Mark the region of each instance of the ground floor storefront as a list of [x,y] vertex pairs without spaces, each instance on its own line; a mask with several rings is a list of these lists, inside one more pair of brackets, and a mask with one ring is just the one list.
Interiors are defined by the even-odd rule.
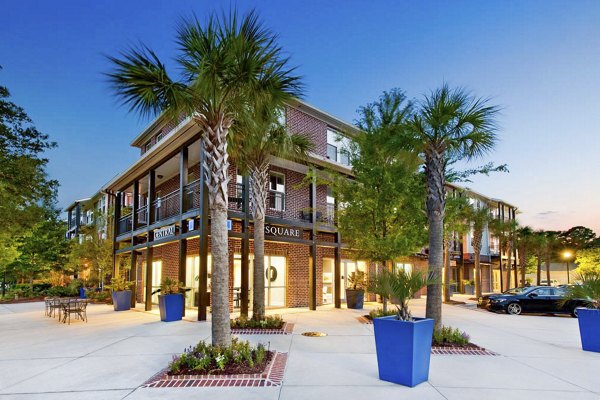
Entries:
[[[350,277],[356,272],[364,272],[367,280],[369,276],[376,273],[379,268],[376,263],[360,258],[351,250],[342,248],[335,243],[335,234],[321,234],[319,245],[289,241],[284,238],[266,241],[264,258],[265,300],[266,308],[299,307],[311,307],[314,300],[314,306],[333,305],[339,308],[346,300],[345,289],[350,286]],[[190,309],[198,309],[199,319],[205,319],[206,312],[210,312],[210,305],[212,269],[211,242],[209,236],[205,254],[206,270],[205,295],[203,291],[201,267],[203,255],[200,250],[202,243],[199,236],[191,236],[128,251],[126,248],[118,253],[116,263],[120,271],[126,278],[135,282],[135,302],[146,304],[146,310],[150,310],[158,301],[157,289],[165,278],[182,282],[187,289],[185,303],[189,313],[194,313]],[[244,311],[244,301],[248,310],[252,308],[254,264],[253,240],[249,239],[246,251],[242,238],[229,237],[229,296],[231,311]],[[415,256],[397,260],[395,267],[411,271],[415,269],[422,270],[427,269],[427,259]],[[368,292],[365,299],[373,301],[377,298]]]

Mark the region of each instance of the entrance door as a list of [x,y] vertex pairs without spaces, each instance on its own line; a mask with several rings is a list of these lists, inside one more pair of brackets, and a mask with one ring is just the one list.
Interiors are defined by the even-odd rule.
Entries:
[[[241,283],[242,279],[241,262],[241,254],[236,253],[234,256],[234,274],[233,278],[234,282],[233,287],[233,296],[234,302],[233,304],[235,310],[241,307]],[[248,284],[249,296],[248,300],[249,302],[249,309],[252,304],[253,274],[253,259],[254,258],[250,257],[249,262],[249,286]],[[267,259],[265,256],[265,264]]]
[[265,256],[265,303],[266,307],[285,307],[286,301],[285,302],[286,290],[286,258],[283,256]]
[[[160,288],[162,273],[162,261],[152,261],[152,291],[153,292]],[[158,293],[153,295],[152,296],[152,303],[158,304]]]
[[[186,259],[186,279],[185,286],[192,290],[187,291],[185,295],[186,299],[185,300],[186,307],[198,307],[198,299],[197,297],[199,281],[199,270],[200,256],[188,256]],[[207,260],[208,273],[207,286],[208,290],[210,293],[211,275],[211,255],[207,255]]]
[[342,300],[345,300],[345,289],[349,287],[349,283],[348,279],[352,273],[356,273],[357,270],[364,272],[366,271],[366,261],[341,260],[340,283],[340,296]]
[[322,304],[324,305],[333,303],[334,299],[334,259],[327,258],[323,258],[323,275],[322,279],[323,289],[323,295]]

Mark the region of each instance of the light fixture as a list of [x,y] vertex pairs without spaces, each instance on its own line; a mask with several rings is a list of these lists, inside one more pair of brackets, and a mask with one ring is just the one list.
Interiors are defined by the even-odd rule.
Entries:
[[158,179],[162,179],[163,177],[163,175],[158,174],[157,177]]

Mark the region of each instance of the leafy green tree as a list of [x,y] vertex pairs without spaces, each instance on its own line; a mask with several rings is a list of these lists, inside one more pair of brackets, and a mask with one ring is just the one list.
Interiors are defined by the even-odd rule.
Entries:
[[[502,259],[502,254],[507,254],[506,271],[506,279],[503,290],[507,290],[511,288],[511,272],[513,272],[513,251],[515,244],[515,237],[518,226],[517,222],[514,220],[502,220],[501,218],[497,218],[490,221],[489,227],[492,234],[499,239],[501,252],[500,265],[501,274],[504,278],[504,271],[505,271]],[[514,267],[514,273],[515,285],[518,286],[518,277],[516,269]]]
[[278,45],[274,34],[263,26],[255,11],[240,17],[233,11],[219,18],[213,13],[205,24],[194,18],[182,21],[178,29],[177,42],[179,46],[179,56],[175,59],[182,72],[180,80],[173,80],[156,54],[146,46],[132,48],[119,58],[110,57],[115,69],[108,75],[117,95],[132,109],[144,115],[163,114],[166,118],[177,120],[183,116],[191,116],[200,130],[206,161],[203,166],[208,192],[211,221],[212,259],[212,345],[227,345],[231,342],[229,304],[229,280],[227,220],[228,198],[227,192],[229,159],[228,145],[231,128],[241,114],[266,98],[283,102],[298,94],[300,87],[299,79]]
[[[445,186],[449,163],[458,160],[469,161],[482,156],[494,149],[496,141],[496,119],[499,109],[484,99],[474,97],[462,89],[451,89],[445,84],[424,98],[417,106],[407,125],[406,133],[410,141],[411,147],[423,156],[427,191],[427,216],[429,223],[429,269],[435,279],[441,277],[443,262],[443,235],[445,211]],[[434,319],[436,329],[442,326],[442,295],[440,282],[428,285],[426,312],[427,317]]]
[[397,135],[402,135],[403,123],[409,114],[411,105],[401,91],[384,92],[379,100],[359,109],[360,118],[357,124],[362,131],[355,135],[348,151],[353,171],[352,180],[341,176],[334,180],[333,186],[337,201],[340,205],[338,215],[339,228],[344,241],[358,252],[358,256],[374,260],[383,266],[401,256],[412,254],[426,243],[426,223],[423,205],[425,195],[422,175],[418,173],[419,160],[411,152],[393,153],[388,151],[390,141]]
[[600,274],[600,248],[591,248],[587,249],[583,249],[578,251],[576,260],[577,268],[576,273],[583,274],[587,274],[591,272],[595,272]]
[[277,157],[286,159],[297,160],[305,159],[312,146],[312,142],[306,137],[299,134],[291,134],[278,121],[279,112],[283,112],[282,105],[278,99],[267,99],[261,106],[255,107],[252,113],[246,118],[238,123],[235,135],[236,144],[232,150],[232,156],[243,173],[250,176],[250,207],[253,218],[254,234],[253,293],[253,310],[252,319],[259,321],[265,319],[264,230],[264,225],[267,203],[270,163]]
[[575,252],[579,250],[591,247],[596,239],[596,234],[590,229],[586,227],[580,226],[576,226],[560,234],[560,236],[566,248],[570,249]]
[[64,267],[66,263],[69,251],[70,244],[65,237],[66,231],[66,224],[59,217],[60,211],[47,204],[44,208],[44,215],[45,219],[37,224],[31,231],[17,240],[18,245],[17,248],[19,255],[13,263],[13,268],[21,275],[22,280],[27,279],[31,285],[34,279],[39,276],[52,270],[59,272],[64,272]]
[[6,248],[10,246],[11,238],[17,236],[33,227],[44,215],[39,203],[51,201],[56,192],[57,182],[48,178],[46,168],[48,160],[43,157],[44,152],[56,146],[54,142],[50,141],[48,136],[35,128],[32,121],[23,108],[10,101],[10,91],[5,87],[0,85],[0,230],[3,234],[0,239],[9,241],[0,243],[0,247]]

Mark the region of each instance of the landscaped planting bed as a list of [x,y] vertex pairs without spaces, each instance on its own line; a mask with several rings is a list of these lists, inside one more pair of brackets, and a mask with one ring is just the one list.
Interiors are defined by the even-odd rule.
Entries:
[[272,316],[267,316],[262,320],[258,321],[242,317],[231,320],[231,334],[292,334],[294,325],[284,321],[281,316],[277,315]]

